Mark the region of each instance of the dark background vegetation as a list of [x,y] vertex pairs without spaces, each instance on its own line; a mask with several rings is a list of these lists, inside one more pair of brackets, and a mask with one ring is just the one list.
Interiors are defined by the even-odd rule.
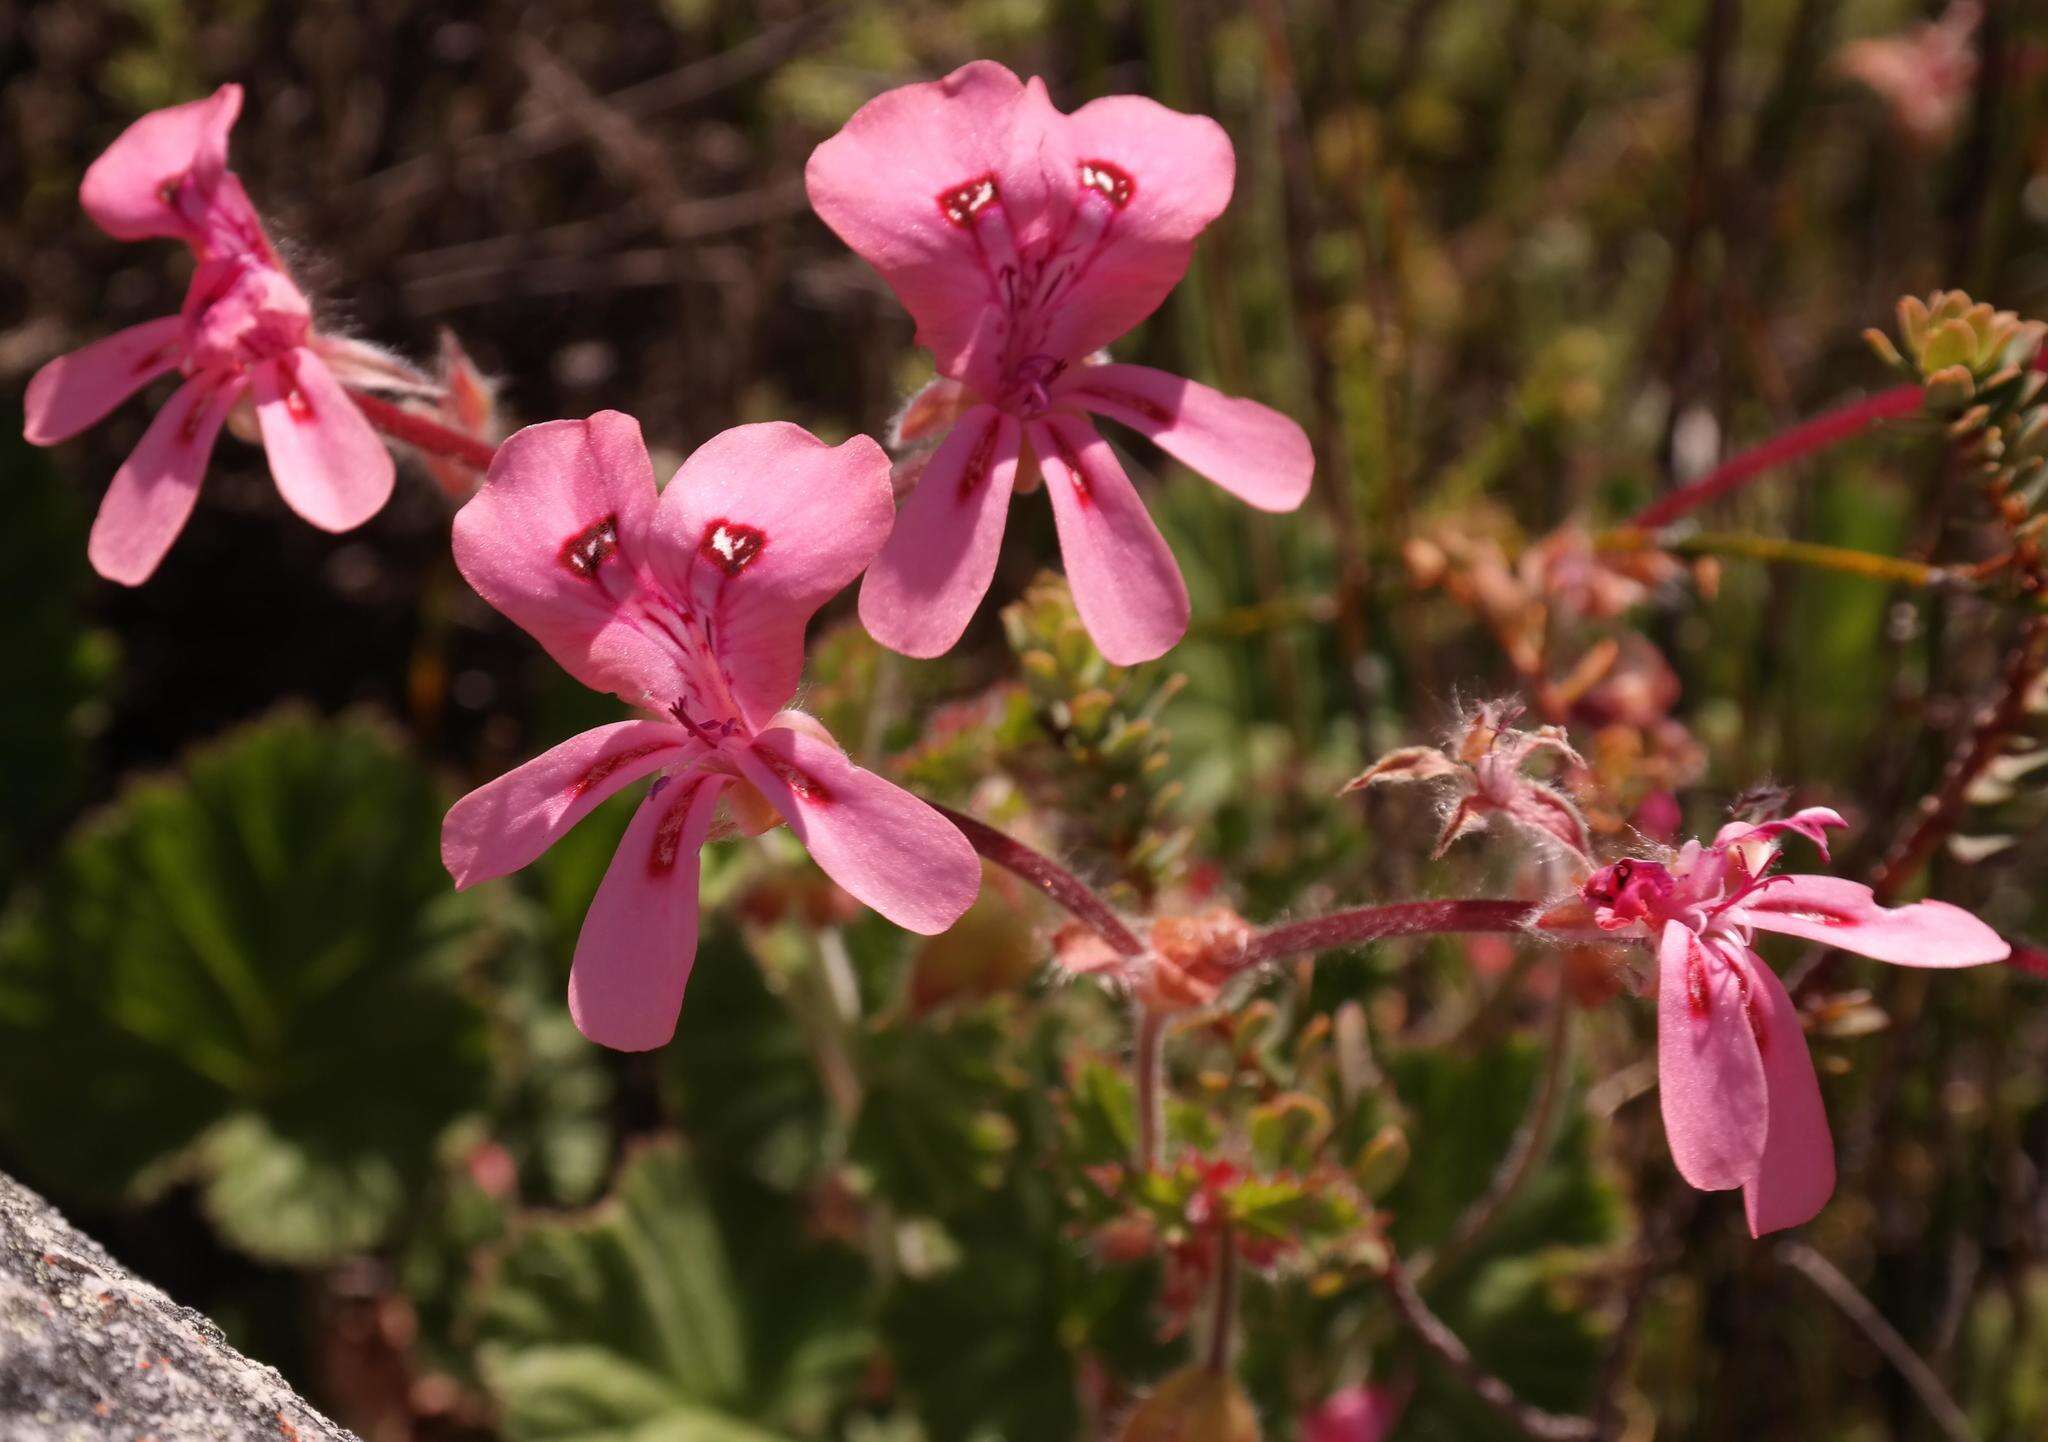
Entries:
[[[134,115],[238,80],[249,92],[232,159],[328,325],[428,358],[446,326],[502,385],[510,423],[626,409],[671,463],[728,424],[781,416],[831,436],[879,430],[926,369],[888,292],[808,213],[800,178],[807,153],[870,94],[986,55],[1045,78],[1063,106],[1126,90],[1218,116],[1238,145],[1238,192],[1177,295],[1122,351],[1281,406],[1316,440],[1318,490],[1299,517],[1261,518],[1135,448],[1196,600],[1190,642],[1116,694],[1134,708],[1181,672],[1135,831],[1025,713],[965,755],[916,750],[931,710],[1009,675],[1031,617],[997,618],[1053,551],[1043,507],[1020,503],[994,601],[955,657],[924,667],[878,657],[833,609],[818,623],[811,700],[853,750],[955,799],[998,806],[1133,904],[1215,885],[1256,922],[1343,902],[1509,885],[1482,850],[1430,868],[1427,805],[1334,799],[1359,764],[1514,683],[1483,626],[1407,580],[1401,542],[1435,525],[1534,535],[1576,515],[1607,524],[1708,457],[1883,381],[1859,336],[1903,295],[1951,285],[2032,316],[2048,297],[2048,30],[2035,7],[1992,2],[1952,135],[1919,141],[1833,63],[1840,44],[1928,17],[1892,0],[1503,0],[451,5],[66,0],[0,8],[0,396],[58,351],[177,308],[188,264],[173,246],[116,244],[75,203],[79,172]],[[787,850],[727,847],[706,871],[707,933],[678,1042],[655,1059],[597,1055],[569,1031],[559,991],[578,920],[623,819],[614,807],[522,880],[453,899],[435,853],[448,796],[609,715],[467,592],[447,557],[448,502],[415,471],[370,526],[336,539],[289,518],[253,449],[224,439],[193,521],[154,581],[131,593],[90,575],[83,540],[98,493],[148,419],[139,403],[48,454],[6,438],[0,629],[0,1162],[370,1437],[1034,1439],[1096,1430],[1179,1354],[1155,1336],[1150,1273],[1090,1266],[1038,1161],[1055,1147],[1069,1047],[1117,1054],[1115,1008],[1035,983],[1046,919],[1015,898],[954,953],[914,948],[872,918],[833,927],[814,872]],[[1485,1361],[1546,1406],[1615,1409],[1637,1437],[1935,1437],[1897,1375],[1717,1197],[1695,1201],[1670,1173],[1651,1096],[1597,1105],[1649,1050],[1646,1009],[1625,999],[1590,1018],[1572,1061],[1574,1113],[1522,1215],[1435,1298]],[[1818,1042],[1843,1156],[1843,1194],[1809,1233],[1932,1363],[1985,1437],[2038,1438],[2048,1426],[2047,990],[2013,971],[1927,981],[1856,966],[1889,1026]],[[1738,561],[1638,618],[1672,658],[1708,766],[1682,797],[1700,829],[1741,789],[1775,779],[1849,813],[1848,868],[1867,863],[1939,770],[2011,638],[2008,609]],[[1413,1152],[1389,1210],[1420,1241],[1482,1187],[1532,1085],[1538,956],[1485,975],[1449,946],[1348,957],[1297,988],[1295,1020],[1365,1000]],[[1714,524],[1920,556],[1967,551],[1974,517],[1929,431],[1903,428],[1763,483]],[[1370,1370],[1424,1382],[1400,1436],[1470,1436],[1481,1425],[1360,1289],[1328,1299],[1286,1282],[1249,1299],[1246,1372],[1274,1436],[1328,1387]],[[2020,843],[1978,867],[1943,858],[1932,888],[2019,934],[2040,926],[2041,857],[2026,794],[1981,826]],[[851,1021],[830,977],[859,974]],[[612,1191],[594,1223],[555,1219]]]

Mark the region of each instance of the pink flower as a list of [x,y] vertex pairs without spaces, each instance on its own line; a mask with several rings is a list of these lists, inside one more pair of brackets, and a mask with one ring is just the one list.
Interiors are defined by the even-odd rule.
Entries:
[[1958,128],[1975,87],[1978,65],[1976,34],[1983,12],[1976,0],[1954,0],[1937,20],[1921,23],[1895,34],[1852,41],[1840,47],[1833,62],[1837,73],[1866,85],[1889,107],[1894,124],[1912,144],[1925,151],[1949,142]]
[[1546,725],[1530,733],[1511,728],[1521,709],[1514,703],[1488,703],[1471,713],[1450,745],[1442,749],[1424,746],[1403,747],[1387,754],[1342,787],[1341,795],[1382,783],[1453,781],[1456,789],[1431,856],[1440,858],[1460,838],[1499,817],[1581,858],[1590,858],[1591,842],[1583,815],[1560,787],[1526,774],[1527,765],[1546,753],[1571,768],[1586,767],[1561,728]]
[[1299,1423],[1300,1442],[1381,1442],[1391,1434],[1408,1400],[1408,1388],[1393,1386],[1350,1386],[1333,1393],[1313,1410],[1302,1417]]
[[582,421],[555,421],[520,430],[500,446],[484,487],[454,518],[453,550],[459,569],[484,598],[536,638],[576,679],[653,713],[584,732],[463,798],[447,814],[441,854],[460,888],[527,865],[600,803],[635,780],[659,774],[628,828],[581,929],[568,993],[572,1017],[587,1037],[620,1050],[653,1049],[672,1037],[696,948],[698,860],[722,792],[736,782],[766,798],[833,881],[896,924],[927,935],[946,930],[976,897],[981,869],[969,843],[931,807],[851,762],[813,718],[784,709],[800,679],[805,626],[816,609],[860,573],[881,546],[891,522],[887,456],[865,436],[832,449],[793,424],[755,424],[724,431],[696,451],[659,495],[636,421],[613,411]]
[[1692,840],[1666,862],[1626,859],[1596,873],[1581,888],[1598,927],[1654,945],[1658,959],[1659,1072],[1662,1113],[1674,1160],[1688,1183],[1705,1191],[1742,1187],[1752,1235],[1796,1225],[1816,1215],[1834,1189],[1832,1139],[1798,1012],[1781,981],[1750,949],[1758,929],[1816,941],[1896,964],[1938,969],[2001,961],[2010,949],[1992,929],[1957,907],[1931,900],[1891,909],[1878,906],[1869,887],[1829,876],[1769,874],[1784,833],[1804,835],[1826,851],[1826,829],[1846,824],[1832,809],[1811,808],[1763,825],[1729,824],[1710,846]]
[[325,341],[313,331],[309,304],[284,270],[238,180],[225,166],[228,133],[240,109],[241,89],[227,84],[211,98],[151,113],[132,124],[87,171],[80,203],[102,228],[119,239],[176,238],[191,248],[199,264],[180,315],[135,325],[49,362],[29,381],[24,438],[37,445],[53,445],[85,431],[150,382],[175,370],[184,378],[113,479],[91,532],[88,555],[100,575],[133,586],[152,574],[190,515],[215,439],[232,414],[252,415],[286,504],[316,526],[337,532],[359,526],[383,506],[394,484],[394,462],[322,357]]
[[1235,178],[1231,142],[1211,119],[1179,114],[1140,96],[1105,97],[1063,116],[1037,78],[1025,83],[997,63],[974,62],[939,82],[902,86],[869,102],[811,156],[805,179],[818,215],[882,274],[918,323],[917,339],[934,353],[943,402],[926,421],[949,422],[861,592],[860,616],[877,640],[910,656],[938,656],[956,642],[992,581],[1011,493],[1045,479],[1069,577],[1082,620],[1105,657],[1124,665],[1160,656],[1184,634],[1190,603],[1176,563],[1091,414],[1121,421],[1254,507],[1293,510],[1307,493],[1314,461],[1302,429],[1273,410],[1147,367],[1107,363],[1096,353],[1154,312],[1186,271],[1196,237],[1227,205]]

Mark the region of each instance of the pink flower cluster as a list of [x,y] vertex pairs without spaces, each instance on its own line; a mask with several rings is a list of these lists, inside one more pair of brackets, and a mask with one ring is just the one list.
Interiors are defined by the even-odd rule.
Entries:
[[[1012,494],[1045,485],[1080,618],[1107,659],[1130,664],[1161,656],[1185,634],[1190,602],[1177,565],[1096,419],[1116,420],[1256,508],[1287,512],[1305,499],[1314,461],[1302,429],[1271,409],[1102,353],[1164,302],[1232,193],[1236,160],[1221,127],[1137,96],[1110,97],[1063,115],[1039,83],[985,62],[877,97],[812,154],[805,179],[816,211],[895,290],[938,372],[907,412],[915,482],[898,515],[888,456],[864,436],[831,448],[792,424],[745,425],[711,438],[659,492],[636,421],[614,412],[527,427],[498,447],[485,485],[454,518],[453,553],[468,582],[579,680],[643,713],[572,738],[463,798],[446,816],[442,856],[460,887],[523,868],[610,795],[653,777],[587,915],[574,957],[569,1007],[587,1036],[618,1049],[655,1048],[672,1037],[696,947],[698,851],[721,827],[786,823],[826,873],[856,899],[911,931],[942,932],[974,901],[981,870],[969,841],[935,809],[852,762],[817,721],[792,709],[811,615],[863,573],[858,614],[879,642],[915,657],[938,656],[959,640],[993,581]],[[46,364],[27,388],[26,438],[47,445],[80,433],[159,376],[182,379],[108,489],[89,546],[100,573],[131,585],[150,576],[189,515],[217,434],[234,418],[253,423],[285,502],[316,526],[343,531],[374,515],[392,491],[393,459],[341,380],[376,371],[376,352],[319,332],[225,156],[242,95],[236,86],[136,121],[87,172],[82,205],[115,238],[182,240],[197,264],[182,312],[125,330]],[[1833,1190],[1832,1142],[1797,1008],[1753,947],[1756,932],[1779,932],[1912,967],[1962,967],[2004,958],[2008,945],[1968,913],[1932,900],[1887,910],[1855,882],[1773,872],[1785,834],[1824,842],[1838,815],[1815,809],[1597,871],[1580,889],[1590,927],[1656,952],[1662,1112],[1679,1171],[1701,1189],[1742,1188],[1755,1233],[1804,1222]],[[1450,748],[1395,751],[1352,784],[1442,779],[1456,790],[1437,849],[1499,818],[1588,867],[1593,841],[1564,783],[1527,774],[1544,752],[1572,773],[1586,769],[1560,728],[1515,732],[1510,712],[1484,707]],[[1069,969],[1115,973],[1164,1010],[1206,1006],[1240,966],[1249,929],[1221,910],[1156,926],[1150,952],[1135,962],[1082,935],[1061,942]],[[1479,587],[1522,637],[1536,594],[1575,595],[1586,611],[1617,608],[1635,593],[1568,545],[1528,585]],[[1303,1429],[1316,1438],[1374,1438],[1390,1427],[1399,1398],[1360,1391],[1333,1398]],[[437,398],[468,432],[486,427],[490,396],[463,358],[464,385]]]
[[79,192],[84,209],[107,233],[124,242],[162,237],[184,242],[197,265],[181,313],[130,327],[49,362],[30,380],[25,399],[25,437],[34,444],[55,444],[88,429],[147,384],[173,371],[184,377],[109,486],[90,535],[89,557],[101,576],[135,585],[152,575],[189,517],[221,426],[250,407],[280,493],[292,509],[323,530],[342,531],[360,525],[382,508],[395,483],[392,458],[323,358],[331,345],[313,329],[310,305],[285,270],[237,176],[226,168],[228,137],[241,107],[241,88],[231,83],[212,97],[152,113],[133,123],[87,171]]

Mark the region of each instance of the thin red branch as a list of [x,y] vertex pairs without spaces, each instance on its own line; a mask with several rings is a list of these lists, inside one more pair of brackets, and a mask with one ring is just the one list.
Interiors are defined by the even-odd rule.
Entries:
[[1294,955],[1393,937],[1437,934],[1518,932],[1541,911],[1541,903],[1506,898],[1420,901],[1362,907],[1275,926],[1254,937],[1244,952],[1243,965],[1258,965]]
[[1856,436],[1883,421],[1911,415],[1920,409],[1924,392],[1919,383],[1900,385],[1809,419],[1732,458],[1705,475],[1666,494],[1639,513],[1630,524],[1641,529],[1657,529],[1726,494],[1739,489],[1765,471]]
[[1804,1243],[1787,1240],[1776,1248],[1777,1259],[1800,1273],[1842,1313],[1900,1373],[1951,1442],[1976,1442],[1977,1435],[1967,1416],[1943,1387],[1933,1368],[1914,1351],[1876,1307],[1825,1257]]
[[431,455],[456,461],[480,472],[487,472],[496,450],[491,445],[362,391],[350,390],[349,395],[372,426],[389,437]]
[[1455,1333],[1429,1309],[1396,1257],[1390,1257],[1384,1275],[1385,1286],[1398,1312],[1415,1336],[1471,1391],[1523,1434],[1540,1442],[1592,1442],[1597,1433],[1589,1418],[1549,1412],[1522,1400],[1506,1383],[1481,1367]]

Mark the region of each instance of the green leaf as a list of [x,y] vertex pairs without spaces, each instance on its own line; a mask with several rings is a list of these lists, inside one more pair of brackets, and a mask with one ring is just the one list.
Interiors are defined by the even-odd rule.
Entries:
[[467,900],[453,897],[437,857],[442,798],[429,776],[382,727],[357,717],[332,722],[285,711],[193,755],[183,777],[137,784],[65,843],[40,894],[17,907],[0,933],[0,1127],[48,1187],[93,1201],[142,1196],[171,1179],[196,1175],[209,1213],[234,1245],[276,1261],[313,1262],[376,1244],[393,1230],[433,1171],[435,1143],[449,1124],[483,1104],[486,1082],[481,1019],[446,963],[447,944],[473,913]]
[[804,1245],[797,1215],[773,1195],[747,1188],[715,1199],[678,1142],[665,1141],[645,1146],[629,1160],[606,1202],[582,1217],[531,1222],[508,1248],[482,1300],[479,1358],[483,1376],[514,1442],[757,1442],[820,1434],[872,1347],[863,1319],[864,1271],[855,1257]]

